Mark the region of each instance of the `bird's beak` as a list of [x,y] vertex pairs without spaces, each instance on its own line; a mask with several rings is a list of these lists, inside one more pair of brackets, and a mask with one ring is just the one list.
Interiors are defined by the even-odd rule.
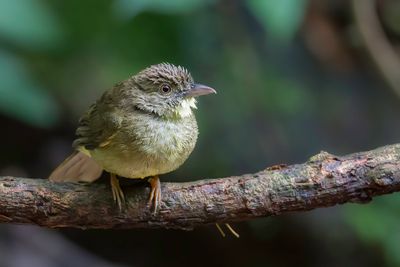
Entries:
[[188,97],[195,97],[203,95],[211,94],[212,93],[216,93],[216,91],[212,88],[205,85],[199,84],[193,84],[192,88],[188,91],[186,92],[185,96]]

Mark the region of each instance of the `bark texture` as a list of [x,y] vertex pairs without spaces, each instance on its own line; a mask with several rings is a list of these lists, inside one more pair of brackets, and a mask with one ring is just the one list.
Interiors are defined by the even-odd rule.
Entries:
[[400,144],[395,144],[364,152],[343,156],[334,156],[324,151],[312,157],[306,163],[287,166],[274,166],[256,173],[217,179],[211,179],[185,183],[162,183],[163,196],[160,211],[155,215],[147,205],[149,188],[142,185],[123,187],[127,201],[121,212],[113,202],[110,187],[106,184],[53,183],[47,180],[9,177],[0,177],[0,222],[11,223],[33,224],[53,228],[66,227],[83,228],[172,228],[189,230],[197,226],[218,222],[232,222],[282,214],[288,212],[309,210],[349,202],[366,203],[376,196],[400,191]]

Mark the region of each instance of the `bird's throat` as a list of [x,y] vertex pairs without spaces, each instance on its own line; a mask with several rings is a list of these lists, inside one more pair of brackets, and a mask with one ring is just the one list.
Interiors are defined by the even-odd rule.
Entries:
[[195,109],[197,109],[196,103],[196,99],[194,98],[187,98],[189,99],[184,99],[181,104],[176,107],[174,111],[174,115],[179,118],[184,118],[190,116],[192,113],[192,108]]

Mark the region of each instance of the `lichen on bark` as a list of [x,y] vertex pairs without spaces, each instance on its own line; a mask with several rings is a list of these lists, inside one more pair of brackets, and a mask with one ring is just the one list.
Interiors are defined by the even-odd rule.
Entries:
[[110,189],[106,184],[53,183],[48,180],[10,177],[0,177],[0,222],[34,224],[50,228],[71,227],[84,229],[91,228],[170,228],[190,230],[197,226],[219,222],[232,222],[277,215],[288,212],[302,211],[331,206],[348,202],[366,203],[376,196],[400,191],[400,144],[395,144],[368,151],[342,156],[336,156],[323,151],[302,164],[273,166],[259,172],[244,175],[182,183],[162,183],[163,197],[159,212],[155,216],[147,205],[149,188],[139,185],[123,187],[127,201],[121,212],[113,201]]

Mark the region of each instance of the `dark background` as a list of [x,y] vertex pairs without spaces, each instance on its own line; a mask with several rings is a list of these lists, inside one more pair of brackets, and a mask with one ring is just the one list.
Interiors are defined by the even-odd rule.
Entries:
[[[216,88],[218,95],[201,98],[196,113],[200,130],[199,142],[190,159],[178,170],[162,177],[162,181],[183,181],[234,175],[256,171],[275,164],[303,162],[322,149],[338,155],[365,150],[400,141],[400,82],[396,82],[400,74],[400,42],[400,2],[395,0],[379,0],[368,14],[372,0],[281,0],[277,1],[191,0],[40,1],[20,0],[16,1],[0,0],[0,138],[1,144],[0,175],[45,178],[56,165],[71,152],[71,144],[79,116],[104,90],[151,64],[169,62],[187,67],[197,81]],[[368,205],[348,205],[234,224],[241,235],[240,240],[233,237],[222,238],[213,226],[200,228],[190,232],[166,230],[50,230],[28,226],[0,225],[0,266],[241,266],[400,266],[400,195],[395,194],[377,198]]]

